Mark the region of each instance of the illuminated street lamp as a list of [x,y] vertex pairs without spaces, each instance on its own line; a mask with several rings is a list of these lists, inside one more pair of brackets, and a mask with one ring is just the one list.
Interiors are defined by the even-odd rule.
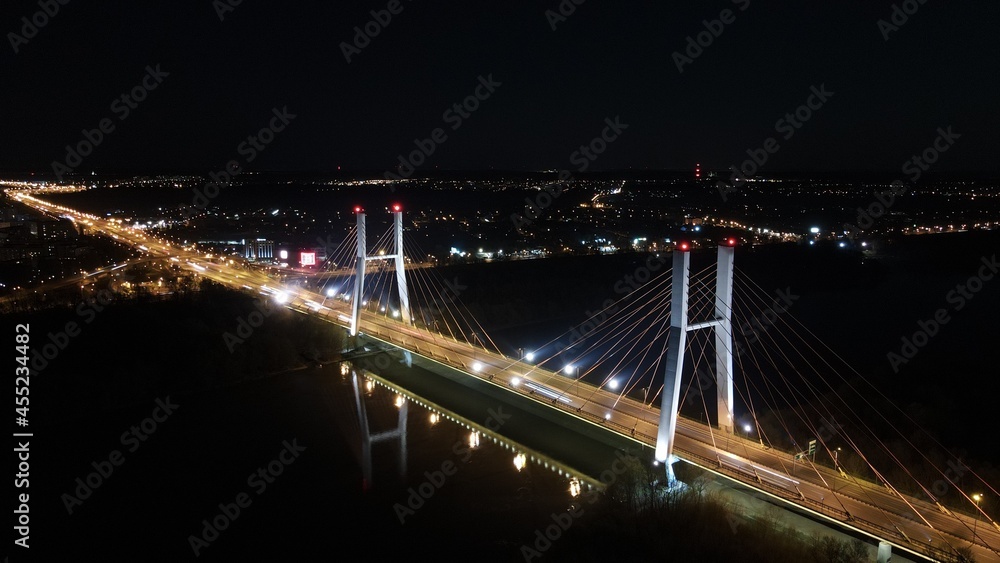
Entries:
[[581,492],[581,485],[579,480],[575,477],[570,480],[570,492],[571,496],[575,498],[579,496]]
[[513,462],[515,467],[519,472],[525,467],[526,463],[526,457],[524,453],[518,453],[514,458]]
[[982,495],[977,493],[972,495],[972,498],[975,502],[977,507],[975,520],[974,525],[974,529],[972,543],[975,544],[975,541],[978,523],[979,515],[979,510],[980,502],[982,499]]

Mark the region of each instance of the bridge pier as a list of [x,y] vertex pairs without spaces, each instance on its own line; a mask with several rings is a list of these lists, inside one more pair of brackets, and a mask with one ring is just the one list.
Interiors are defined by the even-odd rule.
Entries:
[[892,558],[892,546],[888,543],[880,540],[877,555],[877,563],[890,563]]

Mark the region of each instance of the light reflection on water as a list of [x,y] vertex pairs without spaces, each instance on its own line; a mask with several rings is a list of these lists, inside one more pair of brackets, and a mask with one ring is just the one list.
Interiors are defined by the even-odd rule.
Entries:
[[[345,362],[340,365],[342,391],[352,395],[353,378],[357,377],[358,389],[363,389],[361,406],[367,415],[368,430],[372,438],[370,450],[371,486],[389,490],[419,487],[429,479],[428,474],[450,473],[448,480],[475,482],[476,488],[492,492],[488,496],[499,496],[506,489],[513,498],[524,498],[526,483],[530,484],[531,497],[567,505],[583,491],[600,490],[600,483],[551,458],[511,440],[491,428],[497,425],[486,416],[482,422],[472,421],[424,400],[367,371]],[[353,430],[356,443],[363,443],[363,424],[355,407]],[[402,430],[402,439],[380,438],[390,430]],[[360,468],[365,465],[365,448],[360,447],[356,453]],[[403,424],[397,417],[406,405],[406,419]],[[436,488],[444,492],[449,483],[445,482]],[[405,449],[405,460],[400,460],[401,449]]]

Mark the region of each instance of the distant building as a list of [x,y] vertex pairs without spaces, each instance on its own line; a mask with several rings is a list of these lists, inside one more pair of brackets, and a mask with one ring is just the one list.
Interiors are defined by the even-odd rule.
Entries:
[[244,240],[244,257],[251,261],[274,261],[274,242],[261,238]]
[[78,237],[79,233],[74,223],[68,220],[61,219],[59,220],[47,220],[38,222],[38,237],[44,240],[57,240],[74,239]]

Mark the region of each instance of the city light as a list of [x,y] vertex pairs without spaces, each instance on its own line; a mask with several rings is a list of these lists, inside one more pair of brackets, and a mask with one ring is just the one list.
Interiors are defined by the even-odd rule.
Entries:
[[570,482],[570,489],[569,487],[570,495],[575,498],[579,496],[581,492],[581,484],[577,478],[573,478]]
[[518,453],[514,458],[513,462],[515,467],[519,472],[525,467],[526,463],[526,457],[524,453]]

